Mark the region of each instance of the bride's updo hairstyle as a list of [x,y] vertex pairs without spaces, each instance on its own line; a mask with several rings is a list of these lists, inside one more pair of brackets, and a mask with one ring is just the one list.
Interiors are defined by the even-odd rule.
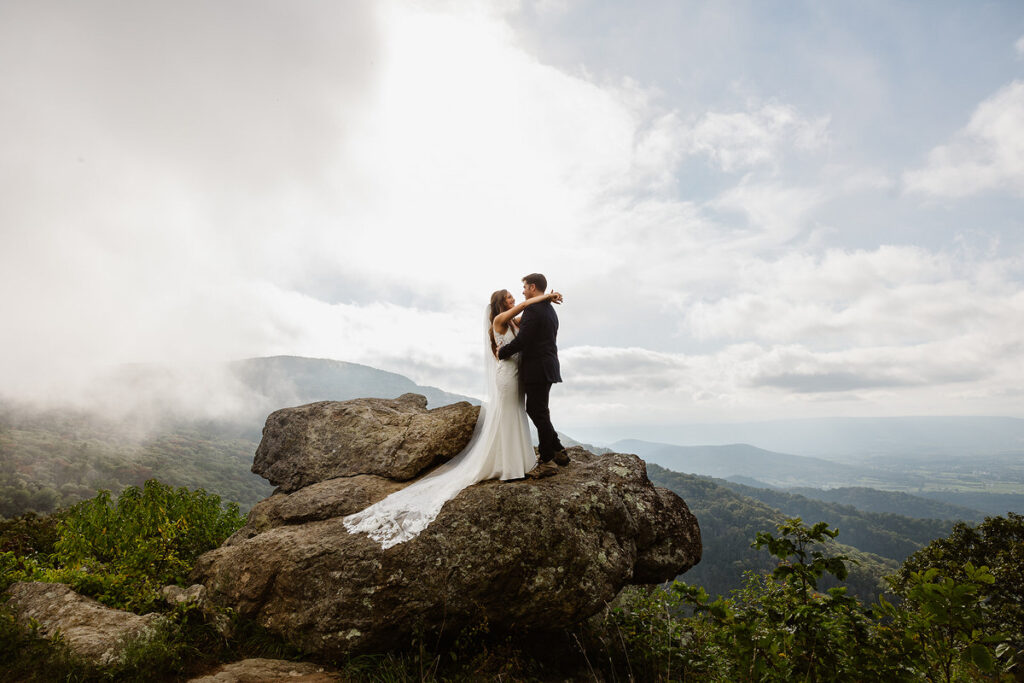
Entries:
[[[507,289],[504,289],[493,292],[490,298],[489,319],[493,324],[494,318],[505,310],[504,306],[504,302],[509,293]],[[491,326],[488,331],[492,352],[497,356],[497,347],[493,331],[493,326]]]

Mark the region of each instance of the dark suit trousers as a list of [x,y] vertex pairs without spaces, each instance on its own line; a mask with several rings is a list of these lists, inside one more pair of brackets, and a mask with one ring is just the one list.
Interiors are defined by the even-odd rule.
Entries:
[[531,383],[525,383],[526,411],[538,431],[539,445],[539,458],[541,462],[546,462],[552,459],[555,452],[564,449],[551,422],[549,408],[549,395],[552,384],[548,382]]

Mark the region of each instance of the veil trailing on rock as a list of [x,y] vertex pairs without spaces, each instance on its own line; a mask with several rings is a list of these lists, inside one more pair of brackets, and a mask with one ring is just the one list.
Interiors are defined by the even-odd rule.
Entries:
[[[491,322],[488,307],[485,311],[483,367],[486,384],[486,395],[470,442],[458,455],[411,484],[359,512],[344,518],[345,527],[352,533],[366,533],[385,549],[414,538],[434,520],[445,503],[466,487],[488,478],[514,479],[523,477],[534,455],[518,386],[517,361],[504,361],[500,363],[494,358],[491,345]],[[511,326],[498,343],[507,342],[516,334]]]

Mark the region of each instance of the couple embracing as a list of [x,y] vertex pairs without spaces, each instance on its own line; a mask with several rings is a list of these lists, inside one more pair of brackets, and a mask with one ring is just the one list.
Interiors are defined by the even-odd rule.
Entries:
[[[540,478],[553,475],[570,461],[551,422],[548,401],[552,384],[561,381],[556,341],[559,320],[551,303],[561,303],[562,295],[556,292],[545,294],[547,282],[543,275],[535,273],[522,278],[524,301],[518,304],[506,289],[493,292],[486,314],[484,354],[487,396],[470,443],[457,456],[407,487],[344,519],[345,526],[352,533],[366,533],[385,548],[413,539],[436,517],[444,503],[468,485],[487,479]],[[539,456],[535,456],[526,416],[534,422],[539,438]]]

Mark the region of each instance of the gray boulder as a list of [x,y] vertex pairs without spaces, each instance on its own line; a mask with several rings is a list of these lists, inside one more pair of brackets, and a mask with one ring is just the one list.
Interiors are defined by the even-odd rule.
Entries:
[[10,598],[7,604],[22,625],[27,626],[33,621],[38,623],[41,635],[48,637],[60,634],[73,653],[88,661],[103,665],[117,661],[126,643],[134,639],[149,637],[160,619],[156,614],[139,615],[107,607],[74,591],[66,583],[16,582],[8,589]]
[[427,411],[427,398],[416,394],[405,394],[397,399],[358,399],[342,402],[326,401],[276,411],[267,418],[262,440],[256,452],[252,470],[286,493],[332,478],[368,474],[400,481],[411,479],[427,468],[448,460],[464,448],[471,438],[479,412],[479,407],[462,402]]
[[[574,447],[571,464],[546,480],[484,481],[460,491],[418,537],[385,550],[363,534],[352,535],[344,528],[341,516],[385,495],[378,476],[361,479],[379,488],[359,493],[351,480],[272,497],[229,542],[199,559],[192,578],[206,585],[210,600],[233,609],[308,651],[330,655],[382,650],[407,645],[416,629],[453,633],[486,620],[492,630],[547,630],[571,626],[597,612],[627,584],[662,582],[680,574],[701,560],[699,524],[680,497],[649,482],[644,463],[637,456],[616,453],[598,456]],[[394,454],[393,441],[364,433],[317,437],[347,453],[347,442],[382,443]],[[347,457],[346,468],[378,471],[381,458],[368,457],[367,465]],[[277,421],[269,420],[263,441],[285,442],[276,438]],[[407,435],[401,447],[407,451],[423,450]],[[329,492],[335,498],[328,504],[312,490]]]
[[292,683],[327,683],[343,680],[340,675],[316,664],[263,658],[251,658],[224,665],[208,675],[191,679],[188,683],[248,683],[288,681]]

